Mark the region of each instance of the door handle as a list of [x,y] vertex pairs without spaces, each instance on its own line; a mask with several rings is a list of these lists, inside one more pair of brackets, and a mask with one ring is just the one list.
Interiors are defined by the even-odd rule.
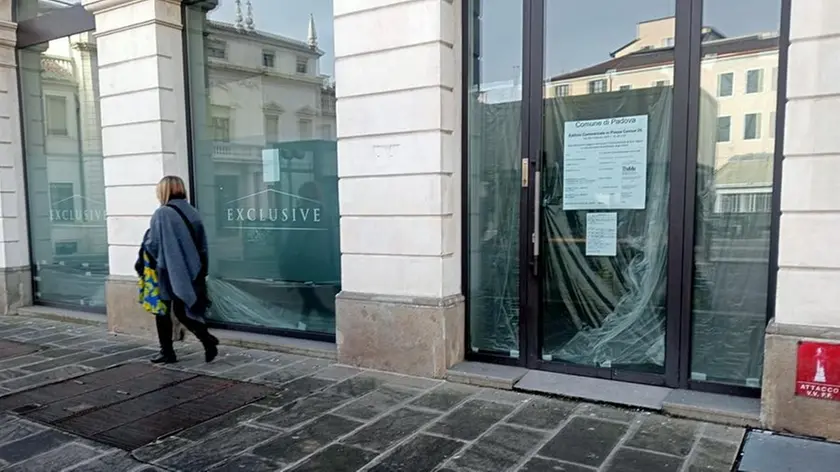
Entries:
[[523,158],[521,162],[521,188],[528,188],[529,178],[529,162],[528,158]]
[[533,189],[534,187],[534,199],[533,208],[534,212],[533,217],[534,230],[532,234],[533,255],[532,268],[534,276],[538,275],[539,259],[540,252],[541,226],[541,172],[537,169],[534,173]]

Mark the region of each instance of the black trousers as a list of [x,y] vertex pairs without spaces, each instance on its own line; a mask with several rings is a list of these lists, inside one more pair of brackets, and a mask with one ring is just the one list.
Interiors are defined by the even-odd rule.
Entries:
[[165,355],[174,355],[173,330],[172,316],[176,317],[180,323],[196,336],[197,339],[206,347],[212,345],[217,342],[216,338],[209,333],[206,324],[190,319],[186,314],[186,309],[183,302],[177,299],[168,303],[170,315],[156,315],[156,325],[158,337],[161,348],[161,353]]

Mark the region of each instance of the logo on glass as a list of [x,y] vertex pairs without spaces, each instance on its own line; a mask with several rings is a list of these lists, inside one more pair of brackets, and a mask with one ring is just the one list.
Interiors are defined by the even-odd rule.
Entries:
[[322,204],[318,199],[309,197],[317,197],[317,189],[313,181],[302,186],[298,195],[271,188],[241,197],[226,203],[224,218],[230,229],[246,229],[316,231],[327,229],[322,226]]
[[106,218],[106,213],[102,202],[79,195],[72,195],[72,196],[51,202],[50,213],[50,219],[52,222],[69,224],[74,223],[81,223],[104,222]]

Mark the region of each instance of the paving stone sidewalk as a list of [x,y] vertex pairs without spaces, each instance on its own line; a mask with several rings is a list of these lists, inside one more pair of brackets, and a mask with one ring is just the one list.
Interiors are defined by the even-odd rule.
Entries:
[[[0,412],[0,471],[106,471],[110,472],[167,471],[272,471],[481,472],[485,471],[570,472],[722,472],[730,470],[745,432],[741,429],[666,417],[656,414],[488,389],[351,368],[323,360],[273,352],[222,346],[219,359],[206,365],[199,345],[178,343],[179,362],[171,369],[269,386],[274,392],[258,401],[128,452],[28,420],[20,411]],[[27,317],[0,317],[0,340],[22,344],[0,349],[0,394],[6,398],[23,391],[127,363],[143,362],[157,350],[150,340],[108,334],[104,327],[79,325]]]

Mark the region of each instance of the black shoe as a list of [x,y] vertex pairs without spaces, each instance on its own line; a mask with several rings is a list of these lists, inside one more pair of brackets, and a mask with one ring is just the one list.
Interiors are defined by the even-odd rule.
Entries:
[[177,362],[177,357],[173,354],[167,354],[159,353],[157,356],[151,359],[151,363],[156,364],[172,364]]
[[205,361],[208,363],[212,362],[216,358],[218,354],[218,340],[212,340],[209,344],[205,346]]

